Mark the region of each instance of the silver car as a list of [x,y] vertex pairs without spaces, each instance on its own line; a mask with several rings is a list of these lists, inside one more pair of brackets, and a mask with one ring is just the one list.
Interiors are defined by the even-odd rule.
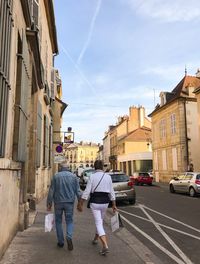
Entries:
[[169,188],[171,193],[172,192],[173,193],[177,191],[178,192],[189,193],[190,196],[193,197],[200,193],[200,172],[187,172],[183,174],[173,178],[169,183]]
[[116,198],[116,201],[127,201],[131,204],[135,204],[136,199],[136,195],[133,183],[129,178],[130,177],[126,175],[122,172],[108,172],[110,175],[112,179],[113,186]]

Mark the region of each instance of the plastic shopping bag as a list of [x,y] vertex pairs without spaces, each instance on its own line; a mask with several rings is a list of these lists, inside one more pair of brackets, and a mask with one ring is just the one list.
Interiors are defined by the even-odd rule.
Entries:
[[50,213],[52,214],[47,214],[45,217],[45,232],[51,232],[52,228],[53,230],[54,222],[54,214]]
[[111,228],[112,232],[114,232],[120,228],[121,227],[123,227],[123,224],[119,213],[117,211],[113,217],[111,217]]

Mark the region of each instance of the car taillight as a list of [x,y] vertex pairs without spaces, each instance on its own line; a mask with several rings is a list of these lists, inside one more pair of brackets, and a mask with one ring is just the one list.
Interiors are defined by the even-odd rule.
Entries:
[[198,179],[199,180],[195,180],[195,183],[199,185],[200,185],[200,180]]
[[128,184],[128,186],[132,187],[134,185],[133,181],[129,181]]

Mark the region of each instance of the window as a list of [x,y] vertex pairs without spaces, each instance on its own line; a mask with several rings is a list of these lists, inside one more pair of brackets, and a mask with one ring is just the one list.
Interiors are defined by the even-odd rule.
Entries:
[[46,167],[48,166],[49,156],[49,121],[47,116],[45,115],[44,115],[43,132],[43,166]]
[[154,153],[154,166],[155,170],[158,170],[158,154],[156,150]]
[[36,155],[36,166],[39,167],[41,166],[41,154],[42,138],[42,106],[40,102],[38,102],[37,119],[37,138]]
[[173,115],[172,113],[170,117],[171,129],[171,133],[173,136],[176,132],[176,116],[173,112]]
[[[5,151],[6,137],[7,115],[8,100],[10,85],[10,78],[9,74],[10,64],[10,51],[11,41],[12,19],[12,0],[1,0],[0,3],[0,157],[4,157]],[[4,10],[4,12],[1,11]]]
[[177,163],[177,149],[176,148],[172,148],[172,166],[174,171],[177,171],[178,170]]
[[49,127],[49,159],[48,166],[51,167],[52,165],[52,144],[53,130],[52,124],[50,124]]
[[166,136],[166,120],[164,119],[163,118],[160,122],[160,138],[165,138]]
[[26,138],[27,124],[28,116],[27,111],[28,93],[30,92],[29,79],[29,55],[26,37],[25,33],[23,31],[22,36],[22,41],[20,35],[18,35],[18,52],[17,65],[16,86],[15,107],[14,124],[13,147],[13,158],[14,160],[23,162],[26,161],[26,148],[27,142]]
[[162,164],[163,170],[167,170],[167,159],[166,150],[162,150]]

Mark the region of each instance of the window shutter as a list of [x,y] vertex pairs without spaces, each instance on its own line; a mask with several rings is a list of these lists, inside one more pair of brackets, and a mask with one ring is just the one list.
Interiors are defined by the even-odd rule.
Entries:
[[6,138],[7,115],[8,100],[10,85],[9,86],[10,80],[9,76],[10,62],[10,48],[11,40],[12,18],[12,0],[0,0],[0,157],[4,157]]
[[39,13],[39,1],[37,0],[33,0],[32,13],[33,21],[35,29],[38,29]]
[[38,102],[37,120],[37,140],[36,155],[37,159],[36,157],[36,163],[37,167],[40,167],[41,163],[41,150],[42,134],[42,106],[40,102]]
[[22,38],[22,54],[17,59],[22,61],[18,63],[19,70],[18,73],[19,75],[21,69],[21,76],[17,75],[17,79],[19,76],[20,80],[20,82],[18,79],[18,85],[16,89],[16,93],[15,110],[15,121],[14,142],[14,148],[13,157],[15,160],[23,162],[26,161],[26,151],[27,139],[26,135],[27,127],[27,122],[28,118],[27,111],[28,100],[29,84],[29,54],[26,37],[25,33],[23,31]]
[[56,70],[52,69],[51,74],[51,98],[54,99],[55,99],[55,71]]
[[50,168],[52,165],[52,149],[53,135],[53,129],[52,124],[50,124],[49,129],[49,164],[48,164]]
[[49,121],[47,116],[46,115],[46,120],[45,135],[45,167],[48,167],[49,159]]

